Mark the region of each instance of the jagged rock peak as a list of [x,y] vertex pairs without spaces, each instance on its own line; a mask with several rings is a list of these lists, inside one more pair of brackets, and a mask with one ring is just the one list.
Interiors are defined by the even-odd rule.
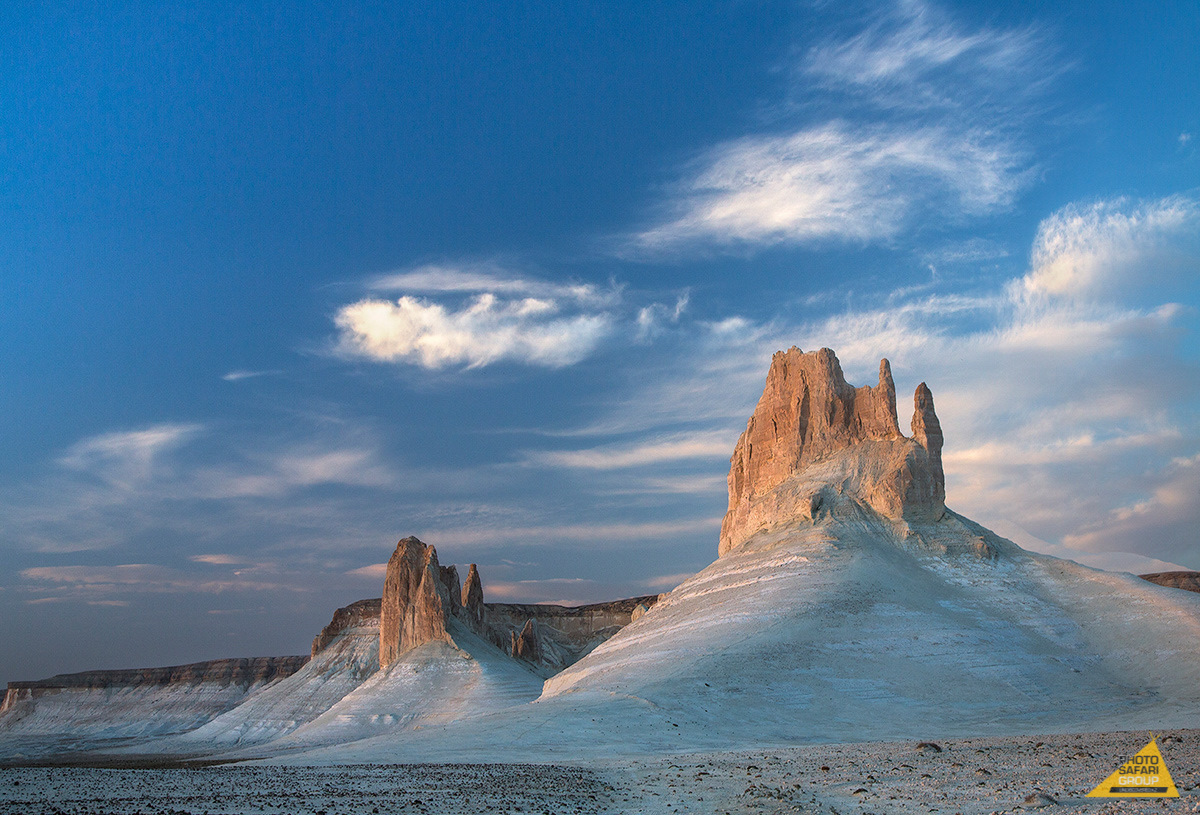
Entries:
[[426,642],[449,639],[446,629],[446,621],[452,607],[443,572],[438,563],[436,549],[413,536],[399,541],[387,565],[381,609],[379,662],[381,667],[387,666],[403,653]]
[[461,605],[464,618],[476,631],[483,631],[485,619],[485,611],[481,581],[476,564],[470,564],[466,581],[461,590]]
[[825,498],[819,489],[803,496],[779,496],[778,491],[802,472],[855,447],[860,453],[837,473],[836,491],[859,490],[855,497],[884,516],[935,520],[944,511],[944,487],[940,456],[942,437],[929,390],[923,383],[916,395],[917,414],[913,419],[915,441],[902,435],[897,418],[895,388],[888,359],[880,360],[878,384],[856,388],[846,382],[836,355],[828,347],[807,354],[794,347],[774,354],[761,397],[734,450],[728,479],[729,508],[722,525],[720,555],[730,551],[766,525],[791,520],[786,514],[793,511],[811,521]]

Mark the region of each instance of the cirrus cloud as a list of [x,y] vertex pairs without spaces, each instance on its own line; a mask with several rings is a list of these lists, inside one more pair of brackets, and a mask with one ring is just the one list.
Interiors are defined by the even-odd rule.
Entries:
[[633,254],[678,251],[705,245],[755,248],[834,241],[884,244],[918,228],[945,226],[1010,208],[1033,177],[1028,123],[1038,114],[1037,98],[1058,73],[1052,49],[1034,29],[968,29],[920,0],[905,0],[881,11],[875,7],[860,30],[813,44],[794,70],[784,121],[774,132],[727,141],[706,151],[685,173],[658,224],[636,234],[630,242]]

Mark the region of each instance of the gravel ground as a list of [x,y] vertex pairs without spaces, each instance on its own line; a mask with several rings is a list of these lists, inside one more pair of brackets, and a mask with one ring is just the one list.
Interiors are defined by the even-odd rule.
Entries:
[[599,814],[758,813],[837,813],[940,813],[965,815],[1067,810],[1088,813],[1200,812],[1200,729],[1158,734],[1164,761],[1180,791],[1180,799],[1086,799],[1085,795],[1149,740],[1149,733],[1090,734],[891,743],[845,744],[609,760],[587,764],[466,764],[354,765],[328,767],[228,766],[175,769],[13,768],[0,770],[0,813],[84,815],[306,813],[314,815],[358,815],[362,813],[426,813],[444,815],[487,813]]

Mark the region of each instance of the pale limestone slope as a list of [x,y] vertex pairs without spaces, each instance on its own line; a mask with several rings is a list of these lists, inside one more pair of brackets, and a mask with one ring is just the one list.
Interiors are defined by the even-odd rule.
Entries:
[[343,631],[296,673],[249,697],[241,704],[195,730],[172,739],[132,748],[135,752],[184,753],[209,753],[273,740],[286,735],[323,714],[377,671],[378,665],[379,629],[377,619]]
[[[1200,726],[1200,669],[1192,646],[1200,632],[1200,597],[1028,552],[951,513],[934,528],[909,528],[925,537],[919,548],[895,535],[891,524],[865,513],[824,526],[795,528],[768,548],[725,556],[675,590],[663,602],[576,664],[548,681],[537,703],[490,711],[331,748],[275,758],[300,765],[364,761],[488,761],[624,755],[812,743]],[[970,551],[980,537],[995,554],[989,560]]]
[[[508,656],[455,620],[448,624],[449,641],[430,642],[401,653],[396,660],[359,684],[321,714],[278,739],[226,755],[231,758],[277,757],[337,744],[336,752],[354,748],[352,742],[387,735],[400,739],[427,728],[436,728],[462,720],[469,721],[534,701],[542,690],[542,679],[527,666]],[[238,708],[230,716],[253,715],[248,709]]]

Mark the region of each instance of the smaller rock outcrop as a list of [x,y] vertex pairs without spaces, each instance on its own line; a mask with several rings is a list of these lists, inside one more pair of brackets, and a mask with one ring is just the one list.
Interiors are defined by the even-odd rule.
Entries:
[[390,664],[401,654],[424,643],[435,641],[449,641],[445,623],[452,607],[435,549],[413,536],[399,541],[387,565],[381,609],[379,662],[382,668]]
[[483,632],[485,625],[485,608],[481,581],[476,564],[470,564],[466,581],[461,590],[461,606],[463,619],[477,632]]
[[535,663],[541,661],[541,652],[539,641],[537,620],[530,618],[525,624],[520,633],[513,632],[511,642],[511,655],[516,658]]

